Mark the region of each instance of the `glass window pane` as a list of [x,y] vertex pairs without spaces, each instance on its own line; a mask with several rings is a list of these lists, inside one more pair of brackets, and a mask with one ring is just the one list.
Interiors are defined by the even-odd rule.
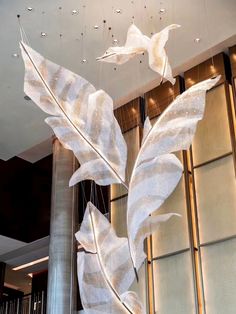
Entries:
[[206,314],[235,314],[236,312],[236,243],[236,239],[235,239],[216,244],[201,248],[202,254],[203,274],[206,309]]
[[117,234],[117,236],[122,237],[127,236],[126,216],[127,204],[127,196],[116,201],[111,202],[111,223]]
[[[139,150],[140,144],[140,134],[139,127],[137,127],[133,129],[125,133],[124,132],[124,137],[127,144],[128,150],[128,154],[126,172],[126,177],[127,181],[128,181],[131,175],[131,174],[135,160]],[[113,184],[111,187],[111,199],[113,199],[121,196],[127,193],[127,191],[122,185],[118,184]]]
[[157,210],[155,214],[163,214],[173,212],[180,214],[183,217],[173,217],[168,221],[160,225],[158,229],[153,235],[152,239],[153,247],[153,257],[159,256],[180,250],[190,247],[189,246],[188,223],[187,218],[187,214],[185,194],[185,189],[184,178],[182,178],[178,185],[173,193],[159,210]]
[[201,167],[194,170],[195,175],[196,193],[198,212],[200,235],[200,241],[203,243],[230,236],[236,234],[236,182],[232,155],[224,158]]
[[191,314],[196,313],[195,304],[194,290],[193,275],[191,258],[190,251],[184,253],[172,256],[158,260],[154,261],[153,267],[154,267],[155,311],[155,313],[166,314]]
[[232,151],[229,128],[227,112],[226,96],[225,93],[224,84],[223,84],[207,92],[206,108],[204,118],[198,125],[196,134],[193,141],[193,157],[194,165],[197,165],[213,159],[220,156]]

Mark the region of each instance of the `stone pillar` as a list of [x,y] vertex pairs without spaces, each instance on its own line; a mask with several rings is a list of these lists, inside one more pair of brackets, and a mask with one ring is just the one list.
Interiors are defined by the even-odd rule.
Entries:
[[78,228],[77,209],[77,187],[69,188],[69,180],[71,176],[76,169],[77,163],[72,151],[65,149],[56,138],[53,143],[53,169],[52,192],[51,215],[50,236],[49,259],[48,279],[47,300],[47,314],[70,314],[76,311],[77,290],[76,267],[76,244],[74,235]]
[[4,262],[0,262],[0,301],[2,301],[3,294],[4,284],[5,274],[6,264]]

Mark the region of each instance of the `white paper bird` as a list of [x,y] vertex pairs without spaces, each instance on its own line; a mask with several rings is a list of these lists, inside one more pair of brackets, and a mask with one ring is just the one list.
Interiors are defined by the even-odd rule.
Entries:
[[168,59],[168,57],[164,48],[169,36],[169,31],[180,27],[180,25],[174,24],[168,26],[158,33],[154,34],[151,38],[142,34],[142,33],[133,23],[129,28],[127,34],[127,39],[125,45],[121,47],[111,47],[107,50],[103,56],[97,58],[98,61],[120,64],[125,63],[131,59],[136,55],[141,54],[147,51],[149,56],[149,65],[151,69],[169,81],[174,85],[175,84],[175,80],[172,75],[172,71]]

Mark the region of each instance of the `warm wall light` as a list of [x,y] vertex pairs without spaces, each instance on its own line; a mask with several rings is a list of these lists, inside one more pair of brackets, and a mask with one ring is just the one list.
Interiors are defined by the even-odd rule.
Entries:
[[192,78],[188,78],[187,81],[189,85],[194,85],[195,83],[195,82]]
[[210,65],[210,69],[211,73],[214,73],[212,74],[216,73],[216,69],[214,65]]
[[149,99],[149,103],[152,105],[155,105],[156,103],[154,99],[150,97]]
[[49,256],[43,258],[27,263],[13,268],[12,270],[16,271],[19,270],[35,265],[43,262],[49,260]]

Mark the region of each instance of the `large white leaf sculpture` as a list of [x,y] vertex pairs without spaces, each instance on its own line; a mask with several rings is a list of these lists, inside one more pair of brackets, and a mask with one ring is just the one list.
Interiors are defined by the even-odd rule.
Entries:
[[146,51],[148,51],[149,57],[149,64],[150,68],[172,83],[173,84],[176,82],[172,75],[172,71],[169,63],[168,58],[164,48],[169,36],[169,31],[180,27],[180,25],[174,24],[168,26],[158,33],[155,34],[150,38],[142,34],[142,33],[133,23],[129,28],[127,34],[127,39],[125,45],[121,47],[116,47],[116,46],[108,48],[108,49],[103,56],[97,58],[98,61],[109,62],[111,63],[122,64],[128,61],[136,55],[144,53]]
[[219,76],[213,79],[209,79],[193,86],[176,98],[152,127],[148,119],[146,122],[144,132],[144,139],[135,163],[131,177],[129,187],[127,217],[128,238],[131,256],[134,268],[137,270],[141,262],[146,257],[143,248],[143,241],[145,237],[154,231],[155,222],[159,216],[150,216],[155,210],[159,208],[173,191],[181,178],[182,170],[182,165],[173,152],[188,149],[191,144],[196,128],[198,121],[202,119],[204,114],[206,91],[213,87],[220,78]]
[[116,314],[123,313],[143,314],[144,310],[136,294],[128,290],[134,279],[134,274],[132,264],[130,257],[127,238],[118,238],[115,233],[109,222],[90,201],[87,206],[83,221],[79,230],[75,236],[83,248],[83,251],[78,252],[78,277],[80,290],[80,294],[83,307],[86,313],[92,314],[99,313],[112,313]]
[[112,183],[124,183],[127,152],[126,144],[124,140],[119,126],[113,114],[113,100],[102,90],[96,91],[93,85],[78,75],[46,59],[21,41],[20,45],[25,66],[25,77],[24,92],[44,111],[53,116],[44,120],[50,125],[61,142],[65,147],[72,150],[82,166],[75,172],[70,181],[71,186],[82,180],[90,179],[101,185],[108,185]]

